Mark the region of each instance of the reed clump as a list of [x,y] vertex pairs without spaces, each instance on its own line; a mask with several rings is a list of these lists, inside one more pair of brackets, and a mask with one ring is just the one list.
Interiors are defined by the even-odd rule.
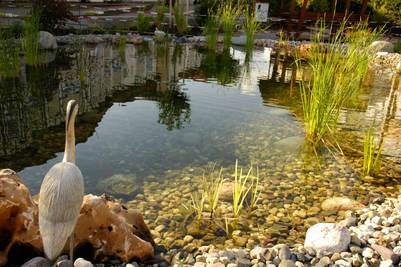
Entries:
[[[309,53],[309,57],[306,63],[311,71],[312,77],[308,80],[302,80],[300,84],[301,99],[304,121],[304,126],[307,139],[315,146],[323,142],[328,141],[328,137],[333,137],[341,110],[344,105],[360,88],[363,80],[366,76],[368,68],[370,50],[368,45],[375,39],[376,33],[369,30],[362,25],[358,25],[355,29],[345,31],[345,21],[338,31],[330,37],[328,44],[322,40],[326,26],[321,23],[319,32],[314,36]],[[297,66],[301,67],[302,58],[298,55]]]
[[23,35],[23,50],[25,54],[25,58],[28,65],[39,65],[39,32],[40,14],[41,14],[39,10],[36,10],[29,16],[25,19]]
[[204,31],[206,35],[207,43],[207,48],[212,51],[216,49],[218,41],[218,35],[219,27],[219,23],[217,18],[216,15],[211,12],[209,12],[208,18],[205,25],[205,29]]
[[165,19],[165,13],[169,12],[168,11],[168,8],[164,5],[161,3],[160,2],[156,9],[156,14],[155,23],[156,27],[161,28],[162,25]]
[[245,22],[243,26],[243,28],[246,33],[246,49],[250,51],[253,47],[256,32],[259,30],[260,26],[260,22],[258,22],[252,9],[247,6],[245,9]]
[[363,143],[364,147],[364,151],[363,164],[362,172],[364,176],[375,176],[379,173],[381,166],[381,155],[383,146],[383,142],[375,142],[375,131],[372,125],[365,133],[364,141]]
[[15,77],[19,76],[20,64],[20,47],[14,38],[12,38],[5,33],[0,31],[0,77]]
[[144,13],[139,13],[137,17],[137,21],[136,25],[138,33],[143,34],[150,31],[152,24],[151,25],[152,20],[151,17],[146,16]]
[[184,8],[180,5],[177,3],[174,7],[174,15],[177,32],[178,34],[183,35],[187,31],[187,27],[188,27],[186,18],[184,12]]
[[223,42],[225,48],[227,48],[231,45],[234,32],[235,31],[236,23],[237,18],[241,15],[242,10],[240,6],[235,4],[231,1],[226,1],[228,2],[223,2],[220,6],[217,13],[220,19],[220,22],[224,33],[224,37]]

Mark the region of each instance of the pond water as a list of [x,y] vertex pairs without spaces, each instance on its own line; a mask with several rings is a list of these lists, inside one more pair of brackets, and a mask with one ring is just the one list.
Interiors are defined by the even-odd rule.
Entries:
[[[153,232],[158,242],[168,247],[190,246],[183,238],[188,234],[196,238],[190,245],[197,246],[208,243],[250,246],[255,243],[282,240],[301,241],[306,227],[319,221],[335,221],[344,217],[344,212],[321,211],[320,205],[324,199],[334,196],[346,196],[364,203],[378,196],[397,194],[400,188],[397,179],[375,184],[360,178],[354,163],[359,160],[347,159],[324,149],[319,157],[305,150],[298,92],[295,85],[305,72],[296,71],[292,63],[273,56],[268,48],[255,50],[250,58],[239,48],[234,47],[223,53],[208,53],[192,45],[149,44],[119,48],[108,45],[87,46],[85,51],[88,61],[79,61],[81,57],[67,48],[56,55],[48,55],[49,63],[39,67],[22,66],[19,78],[2,79],[0,83],[0,168],[11,168],[17,170],[34,195],[38,193],[42,179],[51,166],[62,160],[64,145],[64,112],[68,99],[76,99],[81,107],[76,127],[77,143],[77,164],[84,175],[86,193],[100,194],[105,192],[128,201],[128,205],[142,210],[151,229],[161,225],[158,232]],[[252,212],[245,214],[230,234],[220,232],[231,208],[229,203],[222,203],[214,227],[188,219],[185,209],[191,201],[191,193],[200,189],[199,179],[214,163],[225,168],[224,175],[230,180],[236,159],[246,169],[251,165],[258,166],[261,192],[259,204]],[[391,90],[392,77],[388,72],[374,78],[357,99],[341,114],[339,139],[359,150],[363,131],[376,117],[387,117],[390,101],[398,102],[398,91]],[[400,124],[401,112],[398,106],[391,110],[386,135],[389,141],[384,153],[394,161],[398,160],[397,139],[392,134]]]

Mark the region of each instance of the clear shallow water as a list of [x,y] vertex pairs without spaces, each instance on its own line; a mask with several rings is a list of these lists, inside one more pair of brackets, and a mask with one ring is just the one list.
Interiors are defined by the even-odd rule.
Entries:
[[[321,221],[332,222],[343,218],[344,213],[320,210],[322,201],[333,196],[346,196],[366,204],[375,197],[397,195],[401,187],[398,179],[372,182],[363,180],[355,169],[361,157],[346,158],[323,151],[320,159],[305,151],[298,90],[290,86],[302,77],[304,70],[296,72],[292,63],[271,56],[269,49],[255,51],[252,59],[247,64],[245,52],[235,47],[227,53],[210,54],[190,45],[175,46],[150,44],[143,46],[128,46],[123,50],[107,45],[88,47],[90,61],[83,80],[79,81],[78,62],[73,52],[47,56],[55,61],[38,68],[23,66],[19,79],[2,79],[0,83],[0,168],[8,167],[17,170],[34,194],[38,192],[42,179],[50,167],[61,160],[64,147],[64,120],[65,106],[69,99],[77,99],[80,105],[80,113],[76,126],[77,148],[77,163],[85,177],[86,192],[99,194],[105,192],[129,201],[127,205],[141,209],[151,230],[162,224],[165,230],[155,234],[157,243],[170,247],[183,247],[183,237],[187,234],[194,236],[194,247],[210,243],[228,246],[242,246],[283,240],[297,242],[301,241],[308,226]],[[235,237],[222,234],[223,219],[230,215],[231,204],[221,202],[213,227],[199,225],[188,217],[184,207],[191,203],[191,193],[200,190],[199,181],[212,162],[225,168],[224,175],[229,181],[237,158],[242,166],[255,165],[259,167],[261,197],[259,203],[252,212],[244,214],[236,228]],[[399,152],[400,105],[388,105],[400,102],[398,90],[391,90],[393,76],[381,72],[341,114],[338,141],[361,150],[363,129],[370,126],[375,117],[389,119],[384,131],[385,138],[384,154],[397,163]]]

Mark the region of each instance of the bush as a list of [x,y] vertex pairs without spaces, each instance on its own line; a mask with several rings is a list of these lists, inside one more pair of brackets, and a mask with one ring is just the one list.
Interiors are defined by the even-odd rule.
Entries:
[[39,12],[41,15],[39,21],[39,26],[41,30],[52,32],[64,25],[67,19],[72,19],[72,14],[70,11],[70,5],[64,0],[34,0],[33,5],[34,12]]
[[140,34],[144,34],[145,32],[149,32],[151,28],[151,18],[146,16],[142,13],[140,13],[137,18],[137,30]]

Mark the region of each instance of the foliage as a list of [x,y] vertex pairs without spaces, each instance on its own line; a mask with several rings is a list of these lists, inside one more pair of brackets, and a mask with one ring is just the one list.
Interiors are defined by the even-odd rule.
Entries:
[[151,27],[151,17],[146,16],[144,13],[139,13],[137,17],[137,25],[136,23],[137,31],[141,34],[143,34],[150,31]]
[[244,26],[243,25],[245,32],[246,30],[246,48],[249,49],[247,50],[252,49],[254,41],[255,33],[257,32],[260,27],[260,22],[257,21],[253,11],[247,7],[246,6],[245,14],[246,14]]
[[192,194],[191,195],[191,207],[194,212],[195,212],[196,216],[197,219],[200,220],[202,219],[203,213],[205,206],[206,196],[204,193],[200,192],[196,192]]
[[203,175],[202,183],[203,193],[204,191],[209,207],[212,218],[217,208],[218,202],[219,202],[220,192],[222,188],[224,180],[222,173],[223,169],[220,170],[216,176],[216,174],[213,167],[208,176]]
[[[320,144],[328,135],[333,133],[337,124],[340,111],[344,104],[360,87],[362,81],[366,75],[370,52],[369,45],[375,38],[375,33],[370,32],[365,25],[361,24],[352,29],[345,34],[345,22],[343,22],[339,30],[330,39],[328,43],[324,44],[322,38],[325,28],[324,23],[321,23],[319,32],[314,36],[308,60],[308,64],[312,73],[312,77],[309,81],[302,80],[301,85],[301,96],[304,119],[305,130],[307,139],[314,145]],[[342,44],[346,42],[350,44],[346,50]],[[298,67],[300,67],[301,60],[297,60]]]
[[395,43],[394,46],[394,51],[397,53],[401,53],[401,41],[399,41]]
[[5,77],[15,77],[19,75],[20,63],[20,58],[19,54],[20,52],[20,48],[15,39],[11,38],[2,32],[0,32],[0,76]]
[[218,15],[220,19],[224,34],[224,47],[227,48],[231,45],[232,39],[232,37],[234,33],[236,25],[236,20],[241,14],[241,8],[234,4],[234,3],[230,1],[225,3],[223,2],[220,6],[218,11]]
[[168,11],[168,8],[164,5],[163,4],[159,4],[156,9],[157,13],[155,20],[155,25],[160,28],[165,19],[165,13],[169,12]]
[[123,63],[125,60],[125,53],[127,41],[127,37],[125,35],[121,35],[119,40],[118,47],[119,54],[122,61]]
[[37,65],[39,62],[39,25],[41,14],[39,11],[35,11],[25,19],[23,38],[23,48],[27,64],[32,65]]
[[70,4],[65,0],[33,0],[33,7],[34,13],[40,14],[39,23],[39,28],[46,31],[53,32],[57,29],[64,25],[67,20],[72,18],[72,14],[70,10]]
[[182,35],[183,34],[186,32],[187,28],[187,24],[186,17],[184,13],[183,7],[177,4],[174,7],[174,15],[177,32]]
[[215,15],[211,14],[209,14],[205,27],[205,30],[204,30],[207,37],[207,46],[209,50],[215,50],[217,46],[218,38],[218,32],[219,24],[217,19]]
[[231,55],[227,49],[221,53],[216,54],[216,51],[209,51],[203,59],[200,67],[205,76],[210,77],[215,77],[220,85],[225,85],[234,83],[239,74],[239,70],[238,61],[234,59]]
[[373,126],[372,126],[365,132],[364,145],[364,150],[363,171],[363,175],[366,176],[368,175],[371,176],[377,175],[380,170],[381,164],[381,154],[383,146],[383,142],[379,142],[377,145],[375,142],[375,134]]
[[238,161],[236,161],[235,166],[234,178],[233,193],[233,214],[234,218],[238,217],[243,207],[247,196],[251,189],[252,188],[247,186],[248,179],[250,179],[251,171],[252,171],[252,167],[249,169],[246,175],[243,174],[242,168],[238,168]]
[[396,24],[401,25],[401,0],[370,0],[369,2],[369,6],[370,6],[373,12],[373,14],[371,14],[374,19],[379,21],[388,20],[394,21]]
[[184,123],[189,123],[191,115],[191,110],[189,100],[187,95],[179,90],[173,88],[163,93],[158,103],[159,109],[159,118],[158,122],[166,125],[167,130],[179,129],[184,127]]

